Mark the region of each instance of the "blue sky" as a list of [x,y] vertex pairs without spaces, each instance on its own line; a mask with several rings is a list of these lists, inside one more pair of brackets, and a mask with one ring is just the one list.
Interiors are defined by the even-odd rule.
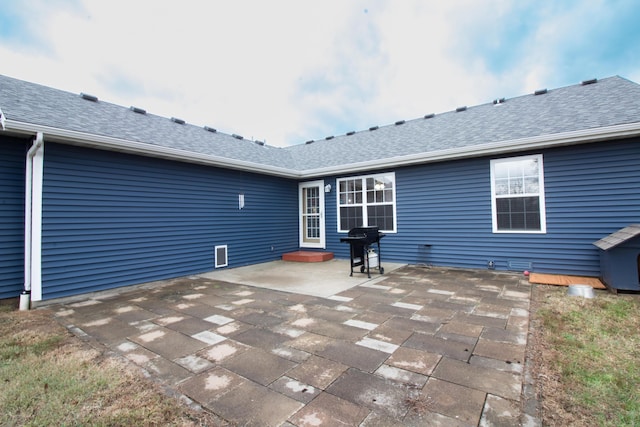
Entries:
[[283,146],[423,116],[428,113],[450,111],[459,106],[482,104],[501,97],[514,97],[541,89],[572,85],[586,79],[620,75],[640,84],[640,3],[636,0],[568,0],[564,1],[494,0],[332,0],[316,1],[292,0],[180,1],[152,0],[0,0],[0,73],[76,93],[84,92],[126,107],[134,105],[161,116],[182,118],[192,124],[213,126],[220,131]]

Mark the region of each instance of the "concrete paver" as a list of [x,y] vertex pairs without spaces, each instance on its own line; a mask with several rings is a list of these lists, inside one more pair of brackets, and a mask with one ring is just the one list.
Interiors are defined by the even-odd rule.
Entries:
[[327,390],[327,392],[347,400],[369,408],[369,409],[379,411],[393,418],[402,418],[406,413],[408,409],[405,401],[407,394],[407,385],[386,379],[377,375],[366,373],[354,368],[350,368],[337,379]]
[[250,380],[262,385],[267,386],[280,377],[295,366],[295,363],[259,349],[250,349],[232,358],[226,360],[222,362],[222,366],[237,373]]
[[303,382],[310,384],[322,390],[324,390],[340,376],[344,372],[348,369],[348,366],[328,359],[313,355],[307,360],[291,370],[286,374]]
[[468,361],[472,354],[473,346],[466,343],[438,337],[431,335],[418,333],[414,333],[403,345],[407,347],[441,354],[445,356],[457,359],[463,361]]
[[343,399],[329,393],[323,392],[315,399],[301,410],[292,416],[289,420],[293,425],[301,427],[322,426],[358,426],[365,418],[369,414],[369,410],[359,405]]
[[436,378],[456,384],[480,390],[499,396],[516,401],[520,399],[521,387],[520,376],[515,374],[494,369],[473,365],[444,357],[433,372],[432,377]]
[[[370,280],[356,280],[349,286],[337,284],[335,294],[314,290],[303,293],[289,293],[279,289],[305,290],[301,278],[292,286],[278,284],[271,275],[267,289],[259,287],[259,277],[243,283],[239,271],[227,276],[239,281],[233,284],[216,279],[216,274],[179,278],[115,293],[96,294],[84,300],[78,298],[53,303],[56,319],[81,337],[97,341],[131,361],[168,388],[181,393],[232,424],[289,427],[328,425],[365,426],[472,426],[515,425],[531,420],[530,414],[521,414],[526,341],[528,334],[530,286],[517,275],[461,269],[405,267]],[[328,267],[343,264],[327,262]]]
[[425,387],[422,389],[421,394],[425,401],[426,406],[430,411],[442,414],[470,425],[478,426],[485,402],[486,394],[481,391],[434,378],[430,378]]
[[349,342],[339,341],[335,341],[317,354],[321,356],[346,365],[354,367],[364,372],[372,373],[388,358],[389,354],[381,351],[368,348]]

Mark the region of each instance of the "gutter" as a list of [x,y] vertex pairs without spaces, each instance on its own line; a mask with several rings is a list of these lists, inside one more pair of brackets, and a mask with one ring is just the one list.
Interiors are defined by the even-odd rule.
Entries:
[[24,256],[24,289],[20,296],[19,310],[26,310],[30,308],[32,288],[35,281],[36,286],[35,300],[41,300],[41,251],[42,207],[42,181],[44,146],[44,136],[42,132],[37,132],[34,142],[26,154],[25,181],[25,213],[24,217],[25,223]]
[[302,180],[337,174],[348,174],[376,169],[391,168],[483,156],[509,153],[528,150],[534,150],[631,137],[640,135],[640,122],[516,139],[441,150],[432,152],[411,154],[389,158],[303,170],[298,169],[265,165],[253,162],[203,154],[146,143],[27,123],[7,119],[6,124],[7,129],[21,134],[47,133],[47,140],[76,145],[186,162],[246,171],[287,178]]
[[23,134],[33,134],[37,132],[46,133],[48,141],[128,153],[199,164],[216,166],[226,168],[247,171],[288,178],[298,178],[299,174],[295,173],[293,169],[268,165],[218,156],[204,154],[146,143],[99,135],[16,121],[7,119],[6,124],[7,130]]
[[529,150],[535,150],[618,139],[640,136],[640,122],[598,128],[531,137],[475,145],[441,150],[425,153],[420,153],[362,162],[311,169],[307,169],[300,174],[302,178],[312,178],[336,174],[368,171],[374,169],[390,168],[468,158],[511,153]]

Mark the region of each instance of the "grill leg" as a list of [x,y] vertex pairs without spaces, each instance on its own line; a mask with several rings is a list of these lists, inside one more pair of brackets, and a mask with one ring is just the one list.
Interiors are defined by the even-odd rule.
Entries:
[[366,258],[366,269],[368,278],[371,278],[370,271],[369,253],[368,246],[365,246],[364,250]]

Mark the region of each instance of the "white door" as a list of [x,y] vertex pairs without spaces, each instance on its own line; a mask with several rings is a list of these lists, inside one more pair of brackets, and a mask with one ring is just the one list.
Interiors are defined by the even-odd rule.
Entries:
[[299,184],[299,199],[300,225],[299,229],[300,241],[300,247],[305,248],[325,248],[324,202],[324,181],[314,181]]

